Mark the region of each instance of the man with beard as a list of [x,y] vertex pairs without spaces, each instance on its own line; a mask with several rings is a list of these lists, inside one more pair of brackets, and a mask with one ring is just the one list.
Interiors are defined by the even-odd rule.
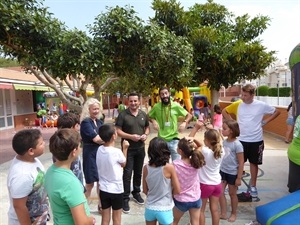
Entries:
[[129,104],[128,108],[121,112],[117,118],[115,124],[118,135],[122,138],[122,143],[125,138],[130,144],[127,153],[126,166],[124,167],[123,176],[124,193],[123,198],[123,213],[130,213],[129,199],[132,173],[133,173],[133,187],[132,194],[133,198],[138,204],[143,205],[144,201],[140,195],[141,187],[142,170],[145,156],[145,142],[148,136],[150,131],[149,126],[149,121],[146,113],[139,109],[140,103],[139,95],[136,93],[130,93],[128,99]]
[[[172,160],[179,159],[180,155],[177,152],[177,147],[179,139],[178,136],[178,131],[181,132],[185,129],[187,125],[192,118],[192,115],[189,113],[178,103],[170,100],[170,93],[167,87],[161,87],[159,90],[159,95],[161,99],[161,102],[155,104],[148,114],[149,120],[153,125],[154,129],[158,131],[158,136],[166,141],[171,152],[171,156]],[[185,117],[184,121],[182,122],[178,128],[178,119],[180,116]]]

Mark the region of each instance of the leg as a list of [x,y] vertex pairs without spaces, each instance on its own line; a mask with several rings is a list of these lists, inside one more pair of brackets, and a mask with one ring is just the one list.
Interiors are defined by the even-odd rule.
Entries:
[[88,201],[89,199],[90,198],[92,189],[93,189],[94,183],[90,183],[85,185],[86,190],[85,195],[87,199]]
[[157,225],[157,220],[153,221],[146,221],[146,225]]
[[229,218],[228,219],[229,222],[235,222],[237,215],[238,198],[237,197],[237,187],[234,185],[229,185],[229,192],[231,203],[231,214]]
[[291,138],[290,139],[293,130],[293,126],[289,124],[287,124],[287,129],[285,137],[285,142],[288,143],[290,142]]
[[113,225],[121,225],[121,219],[122,209],[118,209],[120,210],[113,210],[112,213]]
[[199,224],[200,216],[200,208],[191,208],[189,211],[190,217],[190,221],[191,225],[197,225]]
[[250,163],[250,169],[251,181],[251,185],[252,187],[256,187],[256,184],[258,172],[258,165],[256,164]]
[[102,210],[102,218],[101,225],[108,225],[110,224],[111,208],[110,206],[109,208],[105,209]]
[[176,159],[180,159],[181,157],[177,152],[177,148],[179,140],[172,140],[168,142],[167,143],[167,144],[170,150],[171,154],[172,161],[174,161]]
[[200,218],[199,222],[201,222],[198,224],[202,225],[205,225],[205,214],[206,204],[208,199],[206,198],[202,198],[202,205],[200,211]]
[[123,211],[129,213],[130,210],[129,203],[128,203],[130,199],[129,197],[131,188],[131,179],[133,167],[134,161],[134,151],[136,151],[132,149],[128,149],[127,156],[127,161],[123,171],[123,184],[124,188],[123,203]]
[[145,153],[145,148],[143,147],[144,148],[137,149],[134,157],[133,174],[133,189],[132,194],[140,193],[141,191],[141,187],[142,171],[144,163]]
[[225,195],[225,189],[227,185],[227,182],[226,181],[222,181],[222,193],[219,200],[220,204],[221,213],[220,218],[221,219],[227,219],[227,201]]
[[175,207],[173,209],[174,222],[173,223],[174,225],[178,225],[179,222],[181,218],[184,214],[185,213],[181,211]]
[[212,196],[209,198],[210,212],[211,210],[212,221],[212,225],[219,225],[220,217],[218,210],[219,198],[219,197]]

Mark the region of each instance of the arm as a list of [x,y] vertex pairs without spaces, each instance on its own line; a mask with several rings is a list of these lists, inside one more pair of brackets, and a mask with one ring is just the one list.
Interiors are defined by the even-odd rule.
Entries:
[[17,198],[19,199],[14,198],[12,199],[13,201],[13,206],[15,210],[17,217],[20,223],[20,225],[30,225],[32,224],[30,219],[30,215],[27,207],[26,204],[28,196],[27,196],[23,198]]
[[185,129],[187,124],[192,120],[192,115],[190,113],[186,113],[188,114],[185,116],[185,118],[184,122],[181,123],[179,127],[179,132],[181,132]]
[[275,109],[274,113],[266,119],[262,121],[263,126],[264,125],[270,122],[280,115],[280,111],[277,109]]
[[225,119],[229,120],[233,120],[233,119],[230,114],[226,111],[226,109],[225,107],[222,111],[222,114]]
[[180,185],[176,172],[175,167],[172,165],[170,163],[168,167],[167,167],[171,174],[171,180],[173,191],[173,195],[176,194],[180,194],[181,190]]
[[122,147],[123,153],[126,159],[126,161],[122,163],[120,163],[121,167],[125,167],[126,166],[127,158],[127,153],[129,145],[129,142],[127,140],[123,140]]
[[87,216],[84,208],[84,204],[83,203],[81,204],[76,206],[72,208],[71,209],[72,216],[74,220],[75,225],[91,225],[95,224],[95,220],[94,217],[90,216]]
[[144,165],[143,170],[142,180],[143,188],[143,194],[144,192],[147,196],[148,192],[148,186],[146,180],[146,178],[148,174],[147,165]]
[[141,135],[135,134],[130,134],[123,131],[120,127],[116,127],[117,132],[118,136],[119,136],[124,139],[131,140],[137,142],[141,139]]
[[159,131],[160,128],[158,123],[157,122],[154,118],[150,118],[148,115],[148,119],[150,123],[152,123],[154,130]]
[[237,153],[237,157],[239,165],[238,168],[237,180],[236,178],[235,184],[236,186],[240,186],[241,185],[241,181],[243,173],[244,165],[244,154],[242,151],[241,153]]
[[92,139],[93,141],[94,142],[100,145],[104,144],[104,142],[100,137],[98,134],[97,136]]
[[143,135],[141,135],[141,139],[142,141],[146,141],[147,138],[150,133],[150,127],[149,126],[145,128],[145,131]]
[[204,126],[206,125],[202,122],[197,120],[197,121],[194,127],[191,131],[189,135],[187,136],[190,137],[194,137],[198,131],[200,129]]

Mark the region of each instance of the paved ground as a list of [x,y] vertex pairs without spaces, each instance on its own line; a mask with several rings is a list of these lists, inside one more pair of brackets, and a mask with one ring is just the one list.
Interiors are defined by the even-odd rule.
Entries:
[[[244,225],[256,219],[255,212],[255,207],[259,205],[264,204],[279,198],[288,194],[287,188],[288,162],[286,153],[288,145],[284,143],[283,138],[266,133],[264,135],[265,141],[264,164],[260,168],[258,181],[257,185],[259,194],[260,201],[256,202],[239,203],[238,210],[238,217],[236,222],[232,223],[222,220],[220,224]],[[15,132],[11,130],[7,131],[0,131],[0,214],[0,225],[7,225],[7,210],[9,206],[8,194],[6,186],[7,172],[9,168],[10,161],[15,154],[11,148],[11,141]],[[143,215],[145,207],[137,205],[134,201],[130,201],[131,211],[129,214],[122,214],[122,225],[136,225],[145,224]],[[101,215],[98,214],[97,210],[97,200],[96,193],[93,191],[92,199],[90,206],[91,211],[97,220],[97,224],[101,224]],[[46,169],[52,164],[51,154],[48,150],[40,158]],[[48,129],[43,129],[42,132],[47,145],[50,137],[56,129],[50,128]],[[245,177],[244,179],[245,183],[239,188],[239,192],[246,191],[249,178]],[[188,224],[189,219],[186,213],[179,224],[183,225]],[[211,224],[210,215],[208,208],[206,214],[206,224]],[[153,130],[149,136],[148,141],[157,135]],[[249,165],[245,164],[245,170],[248,174],[249,171]],[[198,136],[202,141],[203,137],[203,133],[199,132]],[[187,135],[190,130],[186,130],[181,136]],[[48,224],[54,224],[51,220]],[[147,157],[144,162],[147,163]]]

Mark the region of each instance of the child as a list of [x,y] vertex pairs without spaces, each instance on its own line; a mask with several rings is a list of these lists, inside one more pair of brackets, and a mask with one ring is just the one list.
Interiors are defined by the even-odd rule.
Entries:
[[14,136],[12,142],[12,146],[17,155],[12,161],[7,178],[7,185],[9,194],[10,204],[8,215],[8,225],[25,224],[39,224],[43,225],[46,224],[49,204],[48,204],[46,191],[44,187],[44,168],[39,159],[36,158],[44,153],[45,145],[42,135],[39,129],[27,129],[17,132]]
[[147,225],[151,225],[156,224],[157,220],[161,225],[173,224],[173,214],[172,210],[174,203],[173,204],[172,194],[180,194],[180,185],[176,173],[175,169],[173,165],[168,163],[170,159],[171,154],[167,144],[164,140],[158,137],[155,137],[150,141],[148,150],[148,154],[149,160],[148,164],[144,166],[142,180],[143,178],[143,191],[147,196],[145,207],[145,214],[144,214]]
[[123,171],[122,167],[125,167],[126,164],[127,150],[129,146],[129,142],[126,140],[123,141],[122,146],[123,153],[120,149],[114,147],[117,136],[116,130],[112,124],[103,124],[99,129],[99,136],[105,143],[98,148],[96,160],[98,171],[100,191],[99,195],[100,195],[102,210],[102,220],[101,225],[109,225],[111,217],[111,207],[113,210],[112,217],[113,225],[121,225],[121,220],[123,197],[124,188],[123,187]]
[[117,103],[113,109],[112,118],[114,120],[116,120],[117,116],[118,118],[119,112],[118,105]]
[[221,214],[221,219],[227,219],[226,198],[224,192],[228,183],[229,190],[229,194],[231,202],[231,214],[227,221],[232,222],[236,221],[237,213],[238,200],[237,193],[237,187],[241,185],[241,180],[243,172],[244,159],[243,148],[242,144],[237,139],[240,133],[239,126],[237,122],[233,120],[226,120],[223,124],[223,128],[222,132],[223,136],[227,136],[227,139],[223,141],[223,146],[225,150],[226,154],[221,164],[221,169],[220,173],[222,178],[223,193],[220,198]]
[[[222,123],[223,123],[222,120],[223,120],[222,111],[219,105],[214,105],[214,110],[213,123],[214,129],[219,131],[220,135],[222,135]],[[224,138],[222,136],[220,137]]]
[[[74,113],[72,113],[68,112],[63,114],[57,118],[57,127],[58,129],[65,128],[71,128],[78,132],[80,131],[80,125],[79,116]],[[83,186],[83,174],[80,157],[79,155],[71,164],[70,168],[77,178],[79,179]],[[86,190],[84,186],[84,191]]]
[[[200,168],[198,173],[200,182],[201,196],[202,202],[200,218],[200,224],[205,224],[205,212],[206,204],[209,198],[210,212],[211,210],[212,225],[219,225],[220,216],[218,210],[219,202],[219,198],[222,193],[222,188],[220,171],[220,167],[224,154],[224,152],[220,142],[221,142],[221,137],[218,131],[212,129],[208,129],[204,134],[204,142],[205,146],[203,146],[201,151],[204,156],[206,164],[201,168]],[[189,136],[194,137],[198,130],[203,127],[210,128],[205,124],[198,121],[195,125]]]
[[80,142],[81,140],[80,135],[75,129],[63,128],[55,132],[50,138],[49,147],[50,151],[56,159],[56,162],[50,166],[45,175],[45,187],[48,194],[53,215],[54,224],[66,224],[70,225],[81,224],[91,225],[95,224],[95,219],[90,214],[89,208],[83,190],[83,186],[70,169],[71,164],[81,153]]
[[180,219],[186,211],[189,211],[191,225],[199,224],[200,216],[201,198],[200,184],[198,176],[198,169],[204,165],[205,165],[204,157],[200,151],[201,144],[196,140],[183,138],[179,141],[177,150],[181,158],[172,162],[175,167],[176,173],[178,177],[181,189],[180,194],[174,195],[174,199],[175,207],[173,208],[174,218],[174,225],[178,224]]

